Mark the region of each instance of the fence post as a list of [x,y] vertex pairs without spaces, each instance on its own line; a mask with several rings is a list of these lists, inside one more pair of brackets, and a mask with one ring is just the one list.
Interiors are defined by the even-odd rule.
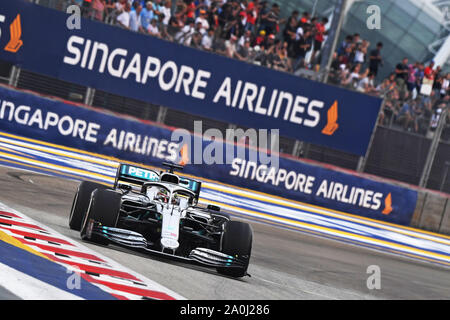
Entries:
[[156,122],[164,124],[167,112],[167,108],[162,106],[160,106],[158,112]]
[[8,83],[10,86],[17,87],[20,74],[21,69],[18,67],[14,65],[13,65],[11,69],[10,75]]
[[367,160],[370,154],[370,152],[372,148],[374,138],[378,127],[381,114],[381,113],[384,108],[386,100],[384,99],[383,99],[381,107],[377,117],[375,125],[370,138],[368,147],[365,156],[361,156],[358,161],[357,170],[357,172],[364,172],[366,166]]
[[442,133],[447,116],[448,106],[443,108],[432,142],[429,151],[422,173],[419,186],[425,189],[428,182],[429,176],[432,168],[439,144]]
[[320,67],[320,71],[323,75],[322,82],[327,84],[328,80],[329,71],[333,60],[333,56],[336,49],[337,43],[342,25],[343,25],[345,16],[344,15],[347,4],[347,0],[336,0],[333,15],[333,20],[329,32],[328,38],[322,49],[322,59]]
[[86,90],[86,92],[84,102],[85,105],[92,106],[95,93],[96,90],[94,88],[88,87]]
[[444,187],[446,183],[449,171],[450,163],[450,161],[446,161],[445,164],[445,173],[442,180],[439,191],[444,191]]
[[295,140],[295,141],[292,152],[292,156],[299,158],[301,156],[299,156],[301,148],[302,143],[298,140]]

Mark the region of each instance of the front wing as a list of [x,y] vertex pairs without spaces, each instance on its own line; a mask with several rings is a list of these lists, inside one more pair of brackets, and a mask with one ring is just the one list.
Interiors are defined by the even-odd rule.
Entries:
[[190,252],[188,257],[180,256],[173,253],[172,254],[156,250],[150,248],[146,239],[139,233],[125,229],[103,226],[102,224],[91,219],[87,222],[88,224],[86,234],[87,239],[91,239],[93,235],[101,237],[112,243],[139,251],[162,256],[181,261],[193,263],[209,267],[232,268],[243,268],[249,263],[241,258],[235,257],[213,250],[205,248],[195,248]]

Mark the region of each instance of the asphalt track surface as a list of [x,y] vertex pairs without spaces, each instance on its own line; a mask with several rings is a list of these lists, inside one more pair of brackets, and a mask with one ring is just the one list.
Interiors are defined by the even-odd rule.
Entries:
[[[141,255],[128,250],[112,246],[105,247],[84,243],[86,246],[151,279],[189,299],[385,299],[450,299],[450,268],[375,250],[261,223],[250,221],[254,234],[253,250],[249,272],[251,276],[237,280],[219,275],[214,270],[160,258]],[[79,182],[8,167],[0,167],[0,201],[39,222],[76,241],[80,241],[78,232],[68,229],[68,216],[76,188]],[[381,271],[381,289],[368,290],[367,285],[367,268],[371,265],[378,265]],[[14,295],[0,287],[0,299],[15,299]]]

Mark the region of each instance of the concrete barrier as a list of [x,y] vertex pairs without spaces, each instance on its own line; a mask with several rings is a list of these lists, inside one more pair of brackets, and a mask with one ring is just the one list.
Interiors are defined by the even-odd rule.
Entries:
[[440,226],[439,232],[441,233],[450,235],[450,198],[447,198],[446,208],[444,213],[442,219]]
[[428,190],[418,190],[418,199],[413,217],[411,221],[411,226],[414,227],[425,230],[450,235],[450,197],[446,194],[441,193]]

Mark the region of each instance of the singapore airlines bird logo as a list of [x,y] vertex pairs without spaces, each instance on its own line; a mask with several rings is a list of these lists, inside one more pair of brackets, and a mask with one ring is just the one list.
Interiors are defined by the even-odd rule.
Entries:
[[22,47],[23,43],[21,39],[22,34],[22,30],[20,14],[17,15],[17,16],[10,26],[10,40],[8,44],[6,45],[5,50],[10,52],[15,53]]
[[339,126],[337,122],[338,118],[338,103],[339,102],[335,101],[328,111],[327,116],[327,123],[323,130],[322,131],[323,134],[331,136],[335,133]]
[[188,149],[188,145],[186,144],[184,144],[180,150],[181,158],[179,162],[179,164],[184,166],[185,165],[189,163]]
[[385,199],[385,207],[383,211],[382,210],[382,214],[386,215],[390,214],[393,210],[392,205],[392,197],[390,192]]

